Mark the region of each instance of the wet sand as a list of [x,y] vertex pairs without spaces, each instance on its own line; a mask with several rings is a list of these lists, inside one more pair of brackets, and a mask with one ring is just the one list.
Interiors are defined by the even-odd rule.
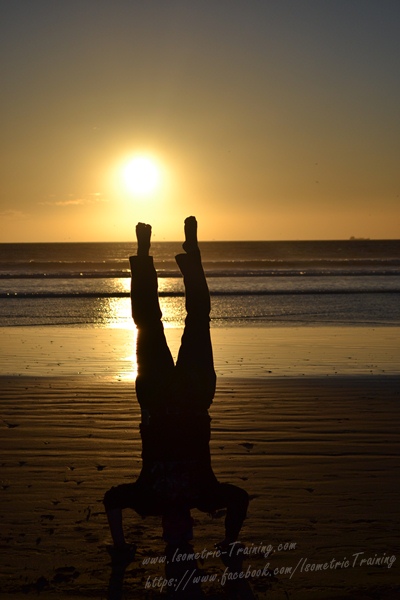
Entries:
[[[354,375],[400,375],[400,327],[329,327],[325,326],[291,327],[243,327],[219,328],[212,325],[211,331],[217,377],[253,378]],[[1,375],[51,376],[55,377],[84,375],[135,381],[135,328],[111,328],[68,326],[36,326],[32,327],[1,327],[0,359]],[[166,328],[166,337],[173,356],[177,356],[182,330],[175,328]]]
[[[203,575],[215,575],[217,580],[202,586],[207,598],[342,599],[397,598],[400,557],[398,532],[400,528],[399,375],[325,376],[274,377],[219,377],[216,398],[211,409],[213,466],[218,479],[244,487],[252,498],[241,538],[252,553],[246,556],[242,570],[252,569],[238,597],[222,583],[225,566],[218,557],[208,557],[199,566]],[[2,567],[0,585],[2,597],[15,599],[39,596],[43,598],[84,597],[106,598],[111,569],[106,547],[110,540],[102,504],[103,493],[113,485],[134,479],[140,468],[139,416],[131,375],[91,373],[82,350],[83,374],[50,376],[4,375],[0,378],[1,515],[0,542]],[[166,554],[158,518],[140,519],[133,513],[126,512],[127,539],[138,543],[137,557],[125,572],[123,598],[160,598],[159,587],[148,584],[165,575],[164,564],[148,564],[148,558]],[[194,550],[211,550],[223,533],[223,514],[214,519],[195,510]],[[270,569],[286,570],[273,581],[261,571],[268,564]],[[264,557],[268,544],[275,549],[268,557]],[[45,350],[48,362],[55,359]],[[52,342],[62,345],[60,336]]]

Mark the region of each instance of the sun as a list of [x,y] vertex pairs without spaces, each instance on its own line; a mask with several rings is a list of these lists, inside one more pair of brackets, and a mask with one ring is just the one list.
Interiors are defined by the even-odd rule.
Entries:
[[137,195],[147,196],[156,191],[160,183],[160,170],[155,160],[146,156],[136,156],[129,161],[123,168],[123,176],[127,189]]

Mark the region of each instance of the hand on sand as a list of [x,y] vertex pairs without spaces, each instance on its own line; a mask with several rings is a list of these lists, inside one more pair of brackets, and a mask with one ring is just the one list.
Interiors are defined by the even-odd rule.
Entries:
[[127,543],[123,546],[118,547],[114,546],[108,546],[107,551],[110,555],[113,567],[120,567],[122,568],[127,566],[133,561],[135,557],[136,549],[137,548],[135,544],[129,544]]

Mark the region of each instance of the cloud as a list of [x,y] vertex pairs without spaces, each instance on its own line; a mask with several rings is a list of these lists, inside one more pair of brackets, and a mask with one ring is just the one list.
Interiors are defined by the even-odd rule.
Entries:
[[81,198],[76,198],[78,199],[62,200],[44,203],[45,204],[51,204],[57,206],[63,206],[78,205],[82,205],[86,203],[85,200]]
[[28,213],[24,213],[23,211],[11,209],[5,209],[7,210],[0,211],[0,219],[18,220],[27,218],[30,216]]
[[39,202],[40,205],[46,205],[66,207],[71,206],[80,206],[93,204],[97,204],[101,202],[107,202],[107,199],[103,198],[101,193],[95,192],[81,197],[73,197],[74,195],[70,194],[71,197],[64,200],[58,200],[52,199],[44,201]]

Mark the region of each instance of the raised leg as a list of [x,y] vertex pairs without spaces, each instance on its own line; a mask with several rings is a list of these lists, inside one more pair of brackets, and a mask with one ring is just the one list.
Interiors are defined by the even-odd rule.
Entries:
[[130,263],[132,276],[131,291],[132,315],[138,330],[137,339],[137,364],[138,372],[136,382],[136,392],[139,403],[143,411],[152,412],[162,410],[168,401],[168,391],[171,387],[171,379],[174,367],[172,356],[168,348],[161,319],[162,315],[159,304],[157,275],[154,266],[153,259],[149,254],[151,229],[149,225],[139,223],[136,229],[138,244],[138,255],[130,257]]
[[197,243],[197,223],[195,217],[189,217],[185,222],[185,231],[186,239],[183,246],[187,253],[177,255],[176,260],[184,278],[185,290],[185,299],[187,315],[176,366],[179,395],[181,402],[190,402],[194,408],[203,409],[208,409],[214,396],[216,381],[210,332],[210,312],[211,308],[209,291],[201,260],[201,256]]

